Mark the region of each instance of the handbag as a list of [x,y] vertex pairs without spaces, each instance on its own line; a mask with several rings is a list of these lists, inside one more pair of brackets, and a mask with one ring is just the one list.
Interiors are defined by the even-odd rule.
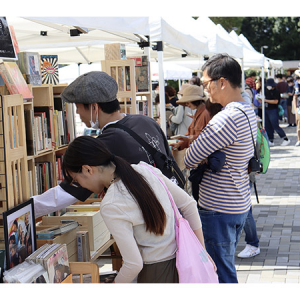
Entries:
[[177,247],[176,256],[176,266],[179,278],[179,283],[219,283],[217,274],[214,270],[214,267],[207,254],[207,253],[194,233],[187,220],[182,217],[177,207],[171,194],[163,181],[152,169],[147,166],[144,166],[147,168],[157,177],[167,191],[174,212],[175,220],[175,235]]
[[278,114],[279,116],[283,116],[284,113],[284,109],[283,108],[279,103],[278,108]]
[[[116,123],[108,126],[110,127],[119,128],[127,132],[131,136],[146,150],[150,153],[154,161],[154,167],[160,169],[164,175],[170,179],[175,178],[179,187],[184,188],[185,184],[185,179],[183,175],[174,158],[163,153],[159,151],[150,145],[143,139],[139,135],[129,128],[121,124]],[[165,148],[169,147],[167,144]]]

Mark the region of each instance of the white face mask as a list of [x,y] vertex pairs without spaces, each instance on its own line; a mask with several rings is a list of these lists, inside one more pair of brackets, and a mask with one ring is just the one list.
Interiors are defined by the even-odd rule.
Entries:
[[91,128],[95,129],[99,129],[98,113],[98,107],[97,105],[96,114],[96,120],[95,124],[92,120],[92,104],[91,106],[91,118],[90,122]]
[[266,88],[269,90],[273,89],[272,88],[272,86],[267,86]]

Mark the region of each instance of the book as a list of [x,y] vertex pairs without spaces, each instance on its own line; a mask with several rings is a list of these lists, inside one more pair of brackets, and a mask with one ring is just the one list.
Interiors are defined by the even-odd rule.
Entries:
[[102,272],[98,275],[100,275],[100,283],[113,283],[114,280],[118,273],[119,272],[115,270],[113,271],[106,272]]
[[[42,106],[38,107],[34,107],[34,113],[41,112],[45,113],[47,122],[47,130],[48,148],[56,147],[55,146],[55,136],[54,132],[53,115],[53,107],[45,106]],[[51,145],[48,144],[51,143]]]
[[90,261],[90,254],[89,239],[89,235],[88,231],[78,231],[76,235],[77,243],[78,257],[78,261],[81,262],[86,262]]
[[10,32],[11,34],[11,38],[13,42],[14,50],[15,48],[15,52],[17,55],[20,51],[19,50],[19,48],[15,32],[14,27],[11,25],[9,25]]
[[136,92],[149,92],[150,90],[149,67],[149,60],[148,56],[144,55],[143,56],[135,57],[128,57],[128,59],[131,59],[135,61],[136,85]]
[[22,75],[18,66],[15,62],[3,62],[1,63],[0,64],[0,74],[2,77],[11,95],[12,94],[20,94],[22,95],[24,100],[30,99],[34,98],[23,76]]
[[71,274],[69,266],[67,248],[65,244],[60,245],[57,249],[56,249],[52,251],[49,255],[44,258],[43,257],[44,265],[44,266],[48,273],[49,277],[49,282],[52,283],[61,283],[67,276]]
[[27,155],[36,155],[36,143],[34,125],[34,115],[33,110],[29,109],[31,110],[24,110],[25,126],[26,137]]
[[17,57],[16,52],[12,38],[10,27],[7,22],[6,17],[0,17],[0,58],[5,59],[17,60]]
[[43,230],[36,231],[37,238],[40,239],[50,239],[54,238],[55,235],[57,235],[65,233],[73,229],[78,227],[79,225],[77,221],[69,220],[71,221],[66,220],[62,220],[62,225],[58,226],[54,226]]
[[41,85],[41,77],[40,62],[39,53],[35,52],[19,52],[18,55],[18,64],[21,72],[23,76],[28,84],[37,85]]
[[58,63],[58,56],[56,55],[42,55],[40,56],[41,64],[41,72],[42,84],[51,84],[55,85],[59,84],[59,80]]

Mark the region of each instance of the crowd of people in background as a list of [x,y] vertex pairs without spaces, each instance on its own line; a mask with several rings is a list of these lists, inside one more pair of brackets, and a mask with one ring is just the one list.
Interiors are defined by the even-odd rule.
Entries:
[[[104,192],[100,212],[108,228],[114,237],[124,262],[114,282],[131,282],[137,276],[137,281],[145,283],[157,282],[178,282],[175,255],[176,251],[174,217],[169,200],[157,176],[164,181],[176,204],[190,224],[194,232],[215,266],[220,283],[238,283],[235,265],[235,252],[242,230],[246,232],[246,247],[238,256],[244,258],[260,254],[257,234],[248,235],[249,230],[256,230],[251,210],[251,187],[248,170],[249,161],[253,156],[257,130],[262,116],[262,82],[255,72],[245,80],[246,88],[242,90],[242,71],[238,61],[226,54],[217,54],[207,60],[202,68],[203,78],[195,76],[182,86],[177,97],[175,87],[165,86],[166,120],[167,130],[166,135],[159,125],[159,89],[157,84],[154,91],[155,110],[154,119],[147,116],[122,114],[117,96],[118,86],[114,79],[103,72],[90,72],[79,77],[64,90],[61,96],[64,101],[75,104],[81,119],[88,127],[99,128],[102,132],[97,138],[85,137],[76,138],[67,149],[64,157],[63,166],[65,180],[60,185],[33,197],[36,217],[61,209],[79,200],[84,201],[94,192],[98,194]],[[281,146],[289,145],[290,141],[279,124],[280,117],[291,126],[297,125],[298,141],[296,146],[300,146],[299,116],[297,112],[299,105],[298,100],[300,77],[286,79],[278,74],[275,78],[268,78],[265,82],[265,124],[270,146],[274,145],[274,130],[282,139]],[[155,166],[155,154],[147,150],[135,135],[165,156],[172,156],[171,150],[185,149],[183,161],[187,169],[191,169],[199,182],[196,192],[184,190],[172,176],[163,175],[164,168]],[[179,133],[184,136],[170,143],[166,140]],[[278,113],[280,105],[284,114]]]

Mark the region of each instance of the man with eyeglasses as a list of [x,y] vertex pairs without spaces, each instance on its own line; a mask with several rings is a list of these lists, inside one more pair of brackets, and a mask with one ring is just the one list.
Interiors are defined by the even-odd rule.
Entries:
[[[220,283],[238,283],[235,265],[235,251],[251,205],[248,169],[249,160],[253,157],[254,149],[252,138],[256,141],[256,133],[257,129],[255,113],[251,106],[242,98],[240,90],[242,76],[241,67],[235,59],[225,54],[217,54],[209,59],[203,66],[203,86],[207,91],[209,99],[212,103],[220,103],[223,107],[222,111],[214,116],[186,152],[184,159],[186,165],[192,169],[207,159],[209,155],[218,150],[226,154],[226,161],[220,172],[214,173],[208,168],[205,172],[199,190],[199,212],[203,227],[206,249],[216,264]],[[251,132],[248,119],[251,125]]]

